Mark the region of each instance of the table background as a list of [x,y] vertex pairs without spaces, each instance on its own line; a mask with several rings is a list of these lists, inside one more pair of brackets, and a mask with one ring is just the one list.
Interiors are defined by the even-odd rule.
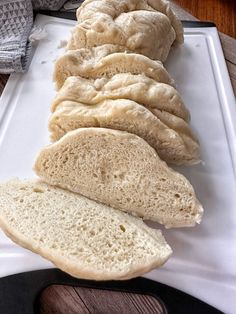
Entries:
[[[158,305],[158,301],[149,296],[132,295],[125,293],[101,291],[102,290],[87,289],[62,286],[50,286],[42,294],[39,300],[40,313],[44,314],[53,313],[117,313],[144,313],[148,314],[155,313],[163,313],[160,306]],[[220,37],[232,84],[236,95],[236,4],[236,0],[177,0],[171,1],[172,5],[180,19],[196,20],[197,19],[214,22],[221,33]],[[0,95],[5,85],[9,76],[0,74]]]
[[224,33],[236,39],[236,0],[176,0],[172,2],[174,2],[196,17],[201,20],[208,21],[212,21],[216,24],[219,31]]

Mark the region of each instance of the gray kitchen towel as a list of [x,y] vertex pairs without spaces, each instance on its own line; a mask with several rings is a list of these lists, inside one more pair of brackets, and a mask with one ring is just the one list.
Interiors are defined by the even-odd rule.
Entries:
[[28,41],[28,37],[32,27],[33,22],[33,18],[32,5],[30,0],[1,0],[0,3],[0,73],[23,72],[27,67],[29,60],[31,45]]
[[24,72],[27,68],[30,62],[31,44],[28,39],[33,25],[33,9],[42,9],[57,10],[67,1],[63,0],[33,0],[31,4],[31,0],[0,0],[0,73]]
[[67,0],[32,0],[32,2],[34,10],[42,9],[45,10],[59,10]]

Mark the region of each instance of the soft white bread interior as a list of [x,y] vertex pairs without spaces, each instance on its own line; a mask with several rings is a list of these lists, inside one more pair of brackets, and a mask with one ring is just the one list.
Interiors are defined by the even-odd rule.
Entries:
[[25,181],[13,180],[8,182],[0,184],[0,227],[13,241],[26,248],[41,255],[51,261],[59,268],[75,277],[94,280],[123,280],[141,275],[165,263],[172,251],[159,230],[152,229],[145,225],[142,220],[88,199],[78,194],[73,193],[36,181]]
[[[168,84],[173,84],[173,81],[164,67],[161,62],[152,60],[145,56],[139,54],[123,52],[120,52],[120,46],[110,45],[104,45],[88,49],[84,48],[72,51],[68,51],[57,59],[55,65],[53,77],[58,90],[62,86],[67,77],[72,76],[80,76],[84,78],[90,78],[94,79],[103,77],[110,78],[116,74],[121,73],[144,74],[148,77],[158,82],[162,82]],[[119,52],[115,52],[116,49]]]
[[167,166],[158,156],[154,149],[145,141],[136,135],[121,131],[99,128],[82,128],[68,133],[57,142],[41,150],[36,160],[34,169],[37,175],[50,184],[68,189],[115,208],[137,215],[141,217],[159,222],[167,227],[178,227],[193,226],[201,220],[203,210],[195,195],[193,188],[187,179]]
[[190,119],[190,115],[181,98],[177,90],[168,84],[156,82],[156,81],[147,77],[143,74],[136,75],[129,73],[121,73],[115,75],[109,79],[108,78],[92,79],[86,79],[79,76],[74,76],[68,77],[52,103],[51,109],[53,113],[59,103],[63,101],[67,100],[94,105],[108,99],[127,99],[135,101],[146,107],[166,111],[187,121]]
[[78,23],[73,29],[71,38],[68,43],[68,49],[76,49],[84,47],[88,48],[105,44],[114,44],[123,46],[130,50],[140,54],[145,55],[152,59],[165,61],[169,53],[171,47],[174,42],[183,43],[183,31],[181,23],[176,17],[172,11],[167,1],[157,0],[153,1],[145,0],[124,0],[120,1],[114,0],[86,0],[77,11],[77,17]]
[[[175,118],[171,119],[165,117],[169,125],[177,126],[177,131],[164,124],[158,117],[146,108],[133,101],[125,99],[121,99],[111,100],[109,99],[95,105],[90,105],[69,101],[62,101],[50,118],[49,123],[49,130],[51,133],[51,140],[55,141],[62,137],[65,133],[78,128],[89,127],[101,127],[125,131],[136,134],[146,140],[158,153],[160,157],[168,163],[177,164],[194,164],[200,162],[200,153],[198,141],[181,130]],[[165,114],[160,113],[161,116]]]

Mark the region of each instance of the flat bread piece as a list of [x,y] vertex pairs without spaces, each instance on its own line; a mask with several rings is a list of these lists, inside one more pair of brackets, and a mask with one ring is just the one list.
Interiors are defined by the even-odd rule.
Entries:
[[87,104],[88,105],[94,105],[108,99],[127,99],[135,101],[150,109],[151,108],[166,111],[183,119],[186,121],[190,121],[190,115],[182,100],[180,95],[175,88],[167,84],[158,82],[142,74],[136,75],[129,73],[122,73],[114,75],[110,78],[90,79],[86,79],[79,76],[74,76],[68,77],[53,101],[51,107],[51,111],[54,112],[58,104],[68,100]]
[[89,48],[105,44],[114,44],[126,47],[128,49],[137,53],[148,56],[149,58],[158,60],[165,61],[169,53],[171,47],[173,43],[183,43],[183,31],[181,23],[176,17],[172,11],[167,1],[157,0],[153,1],[145,0],[99,0],[86,0],[77,11],[77,17],[78,23],[73,29],[71,38],[68,43],[68,49],[76,49],[84,47]]
[[75,277],[92,280],[124,280],[139,276],[165,263],[173,251],[163,237],[161,231],[149,228],[140,219],[88,199],[80,195],[36,181],[25,181],[13,180],[8,182],[0,184],[0,228],[16,243],[44,257],[54,263],[57,267]]
[[120,52],[120,46],[112,45],[104,45],[89,49],[83,48],[72,51],[68,51],[57,59],[55,63],[53,78],[56,84],[57,89],[61,88],[68,76],[80,76],[84,78],[89,78],[94,79],[103,77],[110,78],[116,74],[121,73],[144,74],[148,77],[158,82],[162,82],[168,84],[173,85],[173,81],[164,67],[161,62],[152,60],[145,56],[136,53]]
[[[156,116],[150,111],[143,106],[133,101],[125,99],[118,99],[114,100],[106,100],[95,105],[88,105],[81,103],[69,101],[62,101],[50,118],[49,123],[49,130],[51,133],[51,140],[56,141],[70,131],[78,128],[89,127],[98,127],[107,128],[125,131],[136,134],[146,140],[158,153],[162,159],[169,163],[180,165],[183,164],[190,165],[200,162],[200,153],[198,141],[183,132],[176,131],[165,124]],[[170,119],[170,123],[174,124]]]
[[197,199],[193,188],[187,179],[182,175],[169,168],[166,163],[161,160],[156,152],[146,141],[135,135],[122,131],[100,128],[82,128],[68,133],[57,142],[41,150],[36,160],[34,168],[37,175],[46,182],[72,191],[120,210],[137,215],[145,219],[156,221],[168,228],[193,226],[201,221],[203,211],[202,207]]

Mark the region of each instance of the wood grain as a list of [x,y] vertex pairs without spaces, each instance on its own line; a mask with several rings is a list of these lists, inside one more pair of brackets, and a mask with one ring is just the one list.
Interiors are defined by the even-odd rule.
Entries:
[[[233,38],[227,35],[220,32],[219,34],[222,46],[230,77],[235,96],[236,94],[236,77],[235,79],[236,73],[236,39]],[[180,0],[173,0],[175,1],[170,1],[171,3],[172,8],[175,12],[179,19],[186,20],[199,20],[194,16],[178,5],[177,2]],[[192,3],[196,3],[195,4],[199,1],[197,0],[192,0],[191,4]],[[202,2],[204,6],[204,2],[202,1]],[[197,15],[197,11],[196,14],[192,13],[196,15]],[[208,9],[211,10],[211,8]]]
[[6,84],[9,77],[9,75],[5,74],[1,74],[0,72],[0,95],[1,95],[4,88]]
[[236,0],[178,0],[174,0],[175,3],[179,5],[200,20],[209,21],[213,21],[217,26],[218,30],[232,37],[236,38]]
[[165,307],[163,308],[161,303],[155,298],[151,296],[134,294],[135,293],[129,293],[113,291],[109,291],[85,288],[77,287],[74,288],[67,286],[54,285],[49,287],[42,293],[39,301],[40,313],[45,314],[55,313],[60,314],[70,313],[71,314],[77,314],[81,313],[86,314],[92,313],[96,314],[101,313],[124,314],[128,313],[135,314],[162,314],[166,313]]
[[226,60],[227,65],[228,69],[228,70],[230,74],[231,81],[235,96],[236,96],[236,64],[231,63],[231,62]]

